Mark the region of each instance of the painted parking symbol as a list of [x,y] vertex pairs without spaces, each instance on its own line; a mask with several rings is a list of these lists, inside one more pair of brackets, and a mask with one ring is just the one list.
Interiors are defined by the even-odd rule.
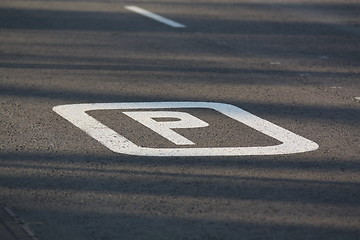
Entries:
[[[111,150],[118,153],[133,155],[148,156],[233,156],[258,155],[274,155],[298,153],[316,150],[319,146],[314,142],[285,129],[235,106],[229,104],[209,102],[134,102],[132,103],[103,103],[81,104],[62,105],[54,107],[53,110],[61,116],[66,119]],[[194,147],[195,143],[174,131],[174,129],[181,128],[196,128],[207,127],[208,123],[188,113],[181,111],[189,108],[214,110],[261,133],[278,140],[281,144],[266,146],[236,147]],[[124,114],[138,122],[177,145],[182,145],[182,147],[168,148],[154,148],[139,146],[94,118],[86,112],[95,110],[120,110]],[[157,120],[162,118],[166,118],[171,120],[161,121]]]

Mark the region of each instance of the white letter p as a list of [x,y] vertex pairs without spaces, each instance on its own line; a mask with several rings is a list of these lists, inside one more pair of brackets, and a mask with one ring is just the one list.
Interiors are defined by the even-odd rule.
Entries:
[[[178,128],[191,128],[206,127],[210,125],[199,118],[184,112],[166,111],[131,111],[129,112],[123,112],[123,113],[142,124],[159,134],[170,141],[177,145],[191,145],[196,144],[172,130]],[[155,120],[153,120],[157,118],[174,118],[180,120],[172,121],[163,121],[159,122]]]

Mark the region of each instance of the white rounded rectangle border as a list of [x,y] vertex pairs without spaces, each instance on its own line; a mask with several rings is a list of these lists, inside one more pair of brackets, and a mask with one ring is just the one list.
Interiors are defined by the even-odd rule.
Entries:
[[[162,156],[166,157],[173,156],[238,156],[261,155],[274,155],[298,153],[316,150],[319,146],[314,142],[285,129],[235,106],[229,104],[212,102],[130,102],[128,103],[100,103],[78,104],[60,105],[53,108],[54,111],[111,150],[118,153],[142,156]],[[98,110],[119,110],[152,109],[180,109],[183,108],[202,108],[215,110],[226,116],[244,124],[283,143],[272,146],[236,147],[180,148],[150,148],[138,146],[108,127],[86,113],[87,111]]]

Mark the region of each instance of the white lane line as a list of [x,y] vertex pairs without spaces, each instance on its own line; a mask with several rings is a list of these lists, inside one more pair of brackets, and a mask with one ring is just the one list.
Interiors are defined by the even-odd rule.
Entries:
[[129,10],[137,13],[147,17],[165,24],[172,27],[177,28],[185,28],[186,26],[184,25],[169,19],[165,18],[161,16],[148,11],[144,9],[140,8],[136,6],[125,6],[125,8]]

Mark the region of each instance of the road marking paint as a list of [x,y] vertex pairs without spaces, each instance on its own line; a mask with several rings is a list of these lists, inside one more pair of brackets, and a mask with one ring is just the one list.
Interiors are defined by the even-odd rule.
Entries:
[[[196,117],[184,112],[164,111],[139,111],[141,112],[134,111],[129,112],[122,112],[126,115],[132,118],[137,121],[166,138],[170,141],[177,145],[192,145],[196,144],[172,130],[174,128],[191,128],[206,127],[210,125]],[[181,120],[171,121],[159,122],[153,119],[156,118],[172,118],[179,119]]]
[[[268,121],[260,118],[240,108],[229,104],[209,102],[134,102],[130,103],[100,103],[63,105],[55,106],[53,110],[108,148],[115,152],[124,154],[146,156],[232,156],[255,155],[273,155],[298,153],[316,150],[319,146],[314,142],[287,130]],[[174,116],[178,116],[181,122],[177,124],[171,121],[166,127],[169,129],[175,127],[202,127],[207,124],[189,114],[188,115],[176,114],[177,110],[185,108],[212,109],[226,116],[244,124],[262,133],[282,142],[282,144],[270,146],[240,147],[236,147],[178,148],[154,148],[142,147],[135,144],[108,127],[104,125],[86,113],[88,111],[97,110],[132,110],[159,109],[160,115]],[[147,115],[139,111],[130,115],[130,111],[125,111],[126,114],[131,116],[138,120],[143,121],[148,128],[149,126],[149,118],[155,117],[154,112],[152,112]],[[166,111],[160,111],[166,109],[178,109],[170,112]],[[186,121],[191,121],[195,119],[195,123],[189,123]],[[159,128],[155,127],[155,131],[159,133]],[[145,120],[141,119],[142,115]]]
[[360,102],[360,97],[355,97],[355,100],[359,102]]
[[177,28],[185,28],[186,26],[177,22],[174,21],[153,13],[144,9],[140,8],[136,6],[125,6],[125,8],[129,10],[157,21],[165,24],[172,27]]

